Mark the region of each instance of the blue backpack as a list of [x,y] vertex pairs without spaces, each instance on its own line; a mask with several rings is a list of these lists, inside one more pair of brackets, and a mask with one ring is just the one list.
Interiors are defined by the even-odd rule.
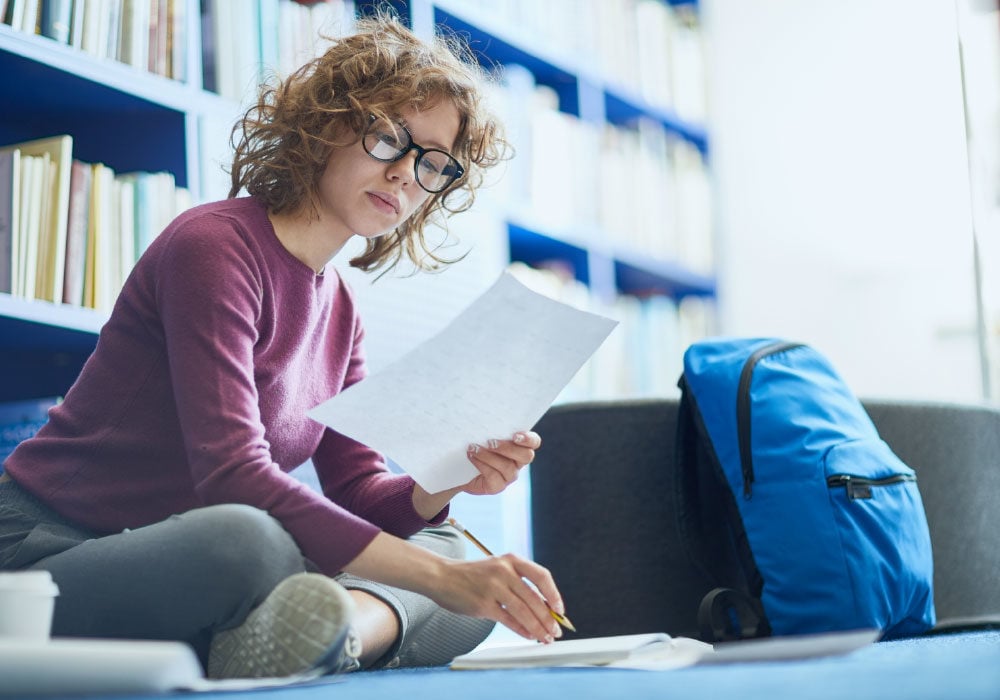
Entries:
[[878,434],[866,411],[828,361],[808,345],[761,337],[757,339],[711,339],[694,344],[685,352],[677,439],[679,479],[678,524],[693,564],[718,586],[706,593],[698,612],[701,638],[711,641],[868,628],[882,629],[884,639],[923,633],[935,624],[932,588],[933,569],[930,537],[914,471],[899,460]]

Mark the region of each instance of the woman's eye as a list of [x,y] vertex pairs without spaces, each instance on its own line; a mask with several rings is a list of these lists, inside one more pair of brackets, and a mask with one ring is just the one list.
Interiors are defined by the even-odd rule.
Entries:
[[392,147],[397,148],[401,147],[402,143],[397,134],[390,132],[379,131],[377,135],[379,142]]
[[420,161],[420,167],[422,170],[431,174],[438,175],[441,173],[443,168],[438,164],[425,157]]

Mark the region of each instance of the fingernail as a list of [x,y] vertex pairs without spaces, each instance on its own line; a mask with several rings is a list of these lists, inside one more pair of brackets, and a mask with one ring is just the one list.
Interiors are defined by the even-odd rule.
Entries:
[[495,439],[490,439],[488,443],[488,444],[491,449],[495,449],[499,447],[499,442]]
[[550,635],[546,635],[545,638],[545,643],[552,643],[554,640],[554,638]]
[[479,451],[479,446],[476,444],[470,444],[467,449],[467,451],[471,454],[477,454]]
[[515,443],[519,444],[524,443],[526,439],[526,435],[519,432],[514,434],[513,439]]

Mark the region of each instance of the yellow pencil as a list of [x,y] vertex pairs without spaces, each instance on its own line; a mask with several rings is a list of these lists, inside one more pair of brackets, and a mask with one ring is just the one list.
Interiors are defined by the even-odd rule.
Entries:
[[[448,518],[448,523],[450,524],[467,538],[482,552],[487,556],[494,556],[492,552],[478,539],[454,518]],[[550,607],[549,611],[552,617],[562,626],[574,632],[578,631],[567,617],[558,613]]]

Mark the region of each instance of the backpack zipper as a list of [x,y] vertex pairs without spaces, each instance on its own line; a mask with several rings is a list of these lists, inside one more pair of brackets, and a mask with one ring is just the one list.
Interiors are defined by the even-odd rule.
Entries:
[[745,499],[751,498],[754,475],[751,446],[751,427],[750,423],[751,415],[750,390],[754,368],[765,357],[802,346],[802,343],[779,341],[765,346],[752,353],[745,362],[742,369],[738,386],[736,410],[737,414],[737,425],[739,448],[743,480],[743,495]]
[[898,474],[877,479],[871,479],[845,474],[837,474],[827,477],[827,485],[831,488],[844,486],[849,500],[862,499],[868,499],[872,497],[872,487],[885,486],[905,482],[916,482],[916,476],[908,474]]

